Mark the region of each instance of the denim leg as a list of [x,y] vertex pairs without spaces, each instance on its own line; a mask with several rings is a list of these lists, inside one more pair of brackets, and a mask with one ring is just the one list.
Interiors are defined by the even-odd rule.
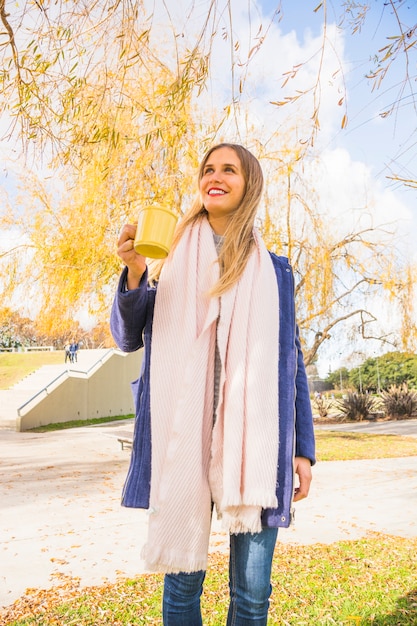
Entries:
[[163,603],[163,622],[164,626],[202,626],[202,622],[200,602],[205,575],[204,571],[190,573],[166,574],[164,580]]
[[274,528],[265,528],[259,533],[252,534],[248,533],[230,535],[230,551],[229,574],[230,600],[227,622],[227,626],[266,626],[269,606],[269,599],[272,589],[270,581],[273,555],[276,542],[278,529]]

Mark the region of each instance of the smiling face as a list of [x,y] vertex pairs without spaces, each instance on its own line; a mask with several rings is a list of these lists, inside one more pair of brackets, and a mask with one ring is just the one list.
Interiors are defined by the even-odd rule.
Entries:
[[211,152],[204,165],[199,183],[199,188],[202,202],[208,214],[209,223],[216,234],[223,235],[231,215],[238,209],[245,194],[246,184],[240,159],[232,148],[222,147]]

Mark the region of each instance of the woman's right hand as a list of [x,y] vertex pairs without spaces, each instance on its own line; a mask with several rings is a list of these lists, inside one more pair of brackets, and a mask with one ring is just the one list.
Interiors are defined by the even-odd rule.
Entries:
[[134,248],[134,242],[136,231],[136,225],[126,224],[121,229],[117,245],[118,246],[117,253],[118,255],[128,268],[126,289],[131,290],[137,288],[146,269],[146,261],[145,257],[137,253]]

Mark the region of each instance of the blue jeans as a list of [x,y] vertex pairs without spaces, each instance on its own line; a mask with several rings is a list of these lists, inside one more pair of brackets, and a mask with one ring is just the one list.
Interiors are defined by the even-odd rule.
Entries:
[[[269,599],[272,589],[270,580],[273,555],[278,531],[276,528],[265,528],[259,533],[253,534],[245,533],[230,536],[229,584],[230,594],[230,601],[227,619],[227,626],[266,626],[269,606]],[[205,575],[204,571],[190,573],[166,574],[164,583],[163,604],[163,626],[202,626],[200,602]]]

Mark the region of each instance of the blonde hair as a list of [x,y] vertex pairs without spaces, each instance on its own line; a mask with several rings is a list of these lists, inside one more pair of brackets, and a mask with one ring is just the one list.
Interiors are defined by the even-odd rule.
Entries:
[[[241,277],[254,244],[253,232],[256,215],[263,189],[263,174],[259,162],[250,151],[238,144],[222,143],[214,146],[206,153],[201,162],[198,174],[198,184],[201,179],[208,159],[213,152],[222,148],[229,148],[234,150],[240,161],[245,182],[245,190],[240,206],[231,215],[219,254],[220,278],[210,292],[212,296],[218,296],[230,289]],[[199,196],[183,216],[177,226],[171,250],[171,254],[187,228],[207,216],[207,212]],[[164,261],[149,263],[149,282],[157,281]]]

